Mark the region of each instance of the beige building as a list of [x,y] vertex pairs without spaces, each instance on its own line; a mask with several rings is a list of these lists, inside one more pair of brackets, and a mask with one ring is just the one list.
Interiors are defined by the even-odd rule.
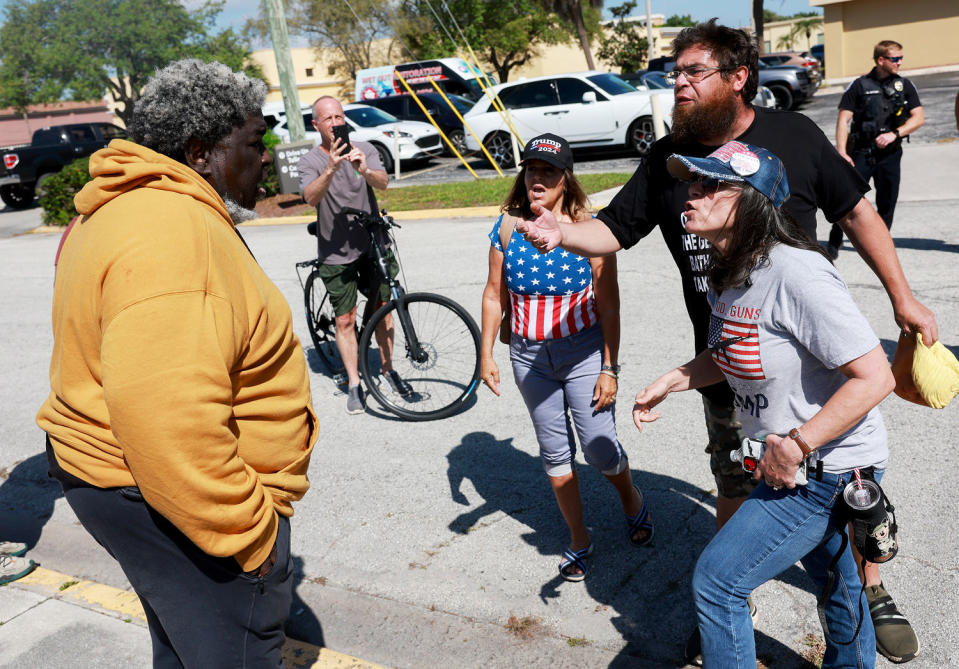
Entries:
[[816,26],[811,26],[810,34],[808,39],[805,30],[797,32],[796,27],[800,22],[817,17],[803,17],[765,23],[763,27],[764,53],[768,53],[784,51],[808,51],[811,46],[824,43],[824,26],[821,19]]
[[890,39],[903,44],[904,56],[903,68],[908,69],[959,64],[959,2],[955,0],[913,0],[906,2],[899,0],[810,0],[810,5],[822,7],[824,12],[826,61],[829,79],[854,77],[868,72],[874,64],[872,59],[873,47],[880,41]]

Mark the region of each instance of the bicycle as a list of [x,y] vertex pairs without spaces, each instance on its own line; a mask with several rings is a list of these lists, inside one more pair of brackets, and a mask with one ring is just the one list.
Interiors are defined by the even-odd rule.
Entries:
[[[461,305],[442,295],[424,292],[407,293],[398,279],[390,277],[380,230],[393,242],[394,255],[398,257],[391,229],[400,227],[384,211],[379,215],[345,207],[343,212],[367,231],[380,283],[366,301],[356,332],[358,339],[358,372],[367,390],[385,409],[402,418],[413,421],[431,420],[445,418],[462,409],[478,388],[480,368],[480,332],[474,320]],[[332,305],[319,272],[319,258],[296,263],[296,271],[304,292],[307,324],[315,350],[335,378],[345,372],[335,340],[335,317]],[[379,373],[380,359],[374,337],[378,325],[393,313],[394,344],[393,367],[412,388],[412,392],[402,395],[394,391]],[[384,282],[390,287],[391,299],[373,312],[379,287]],[[309,234],[316,235],[316,221],[308,225]],[[301,271],[309,269],[305,281]]]

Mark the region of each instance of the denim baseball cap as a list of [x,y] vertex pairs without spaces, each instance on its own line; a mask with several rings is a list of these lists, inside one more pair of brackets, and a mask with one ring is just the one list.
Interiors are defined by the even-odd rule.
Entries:
[[747,183],[769,198],[778,209],[789,196],[789,188],[785,169],[779,158],[765,149],[737,141],[729,141],[704,158],[673,154],[668,158],[667,167],[670,174],[679,180],[690,181],[705,177],[728,182]]
[[522,157],[521,165],[531,160],[542,160],[560,169],[567,170],[573,170],[573,159],[572,152],[567,141],[560,136],[550,133],[546,133],[531,139],[525,146]]

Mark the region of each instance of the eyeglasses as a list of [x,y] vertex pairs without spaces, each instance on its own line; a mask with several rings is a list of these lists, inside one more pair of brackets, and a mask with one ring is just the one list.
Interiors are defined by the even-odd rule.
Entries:
[[716,67],[704,67],[696,65],[680,69],[673,69],[672,71],[665,73],[664,78],[669,85],[674,86],[677,82],[680,75],[684,75],[689,82],[700,82],[714,72],[724,71],[730,71],[730,68]]
[[903,58],[902,54],[901,56],[890,57],[886,56],[885,59],[897,64],[902,62]]
[[704,196],[713,196],[720,190],[726,187],[737,187],[741,186],[735,182],[724,181],[724,180],[711,177],[705,177],[705,176],[695,181],[693,181],[691,185],[697,185],[702,189]]

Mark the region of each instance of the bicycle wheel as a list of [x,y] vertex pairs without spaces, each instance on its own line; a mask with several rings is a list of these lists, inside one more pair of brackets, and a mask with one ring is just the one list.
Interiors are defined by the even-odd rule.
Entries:
[[304,293],[306,316],[308,328],[315,350],[327,368],[335,377],[346,372],[335,341],[335,318],[331,302],[317,268],[313,268],[304,285]]
[[[475,392],[479,381],[480,353],[480,334],[477,325],[465,309],[449,298],[431,293],[413,293],[402,298],[412,332],[406,331],[397,312],[397,304],[394,300],[380,308],[364,328],[360,340],[359,371],[369,391],[385,409],[405,419],[417,421],[445,418],[461,409]],[[387,383],[379,383],[379,362],[374,335],[376,328],[388,315],[392,315],[394,336],[393,367],[412,388],[412,392],[405,396],[394,393]],[[414,356],[411,341],[415,338],[420,347],[420,356]],[[376,370],[371,366],[371,357],[375,362]]]

